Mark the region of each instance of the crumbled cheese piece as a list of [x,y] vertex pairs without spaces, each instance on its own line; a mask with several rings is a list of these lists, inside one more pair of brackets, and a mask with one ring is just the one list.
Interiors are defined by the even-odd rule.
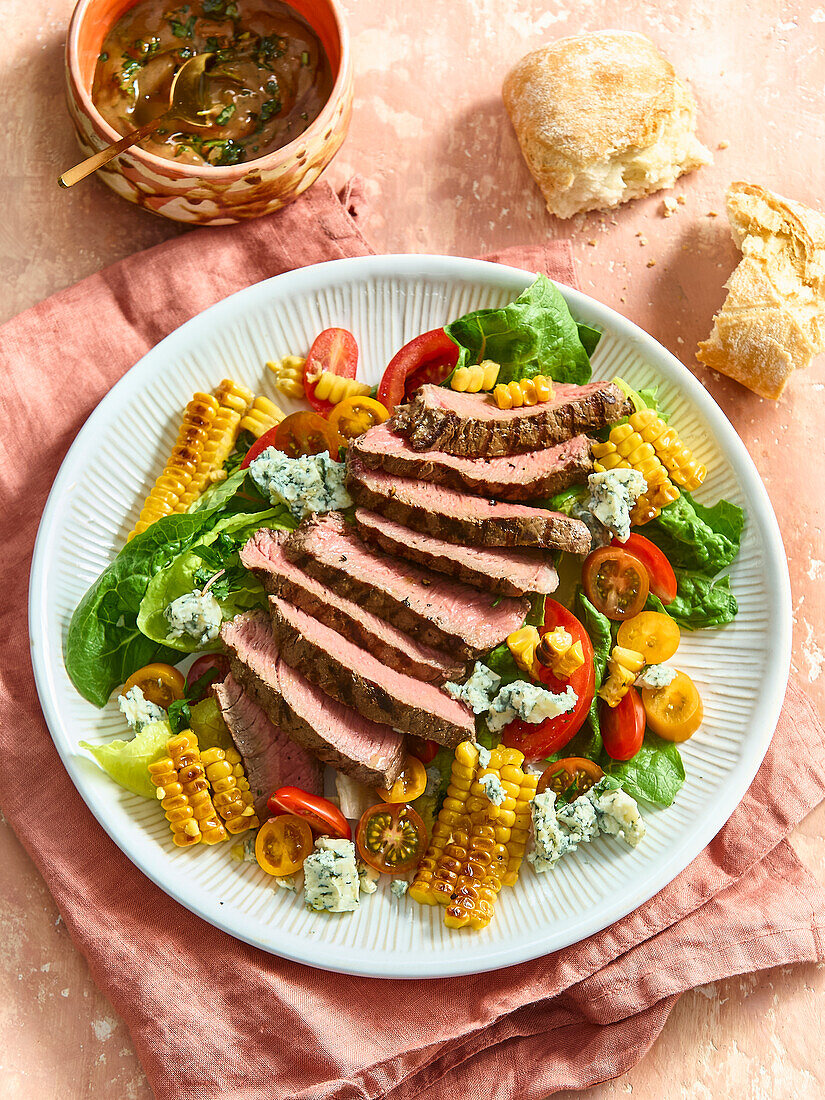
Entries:
[[315,843],[316,850],[307,857],[303,866],[305,881],[305,903],[307,907],[316,911],[341,912],[356,910],[359,905],[359,881],[354,844],[349,840],[320,837]]
[[352,500],[344,485],[345,465],[336,461],[326,452],[292,459],[271,446],[250,463],[249,470],[254,482],[273,505],[285,504],[297,521],[310,514],[346,508],[352,505]]
[[491,751],[482,745],[478,745],[478,766],[481,768],[485,768],[489,766],[491,755]]
[[297,888],[297,883],[294,875],[287,875],[274,878],[275,885],[280,888],[292,892],[296,892]]
[[526,857],[539,874],[552,869],[562,856],[575,848],[570,839],[569,835],[560,828],[555,809],[556,794],[549,790],[535,796],[532,805],[532,845]]
[[124,695],[119,696],[118,704],[121,711],[124,715],[128,724],[135,732],[139,732],[146,725],[152,722],[166,720],[167,712],[161,707],[147,699],[139,686],[135,685]]
[[570,840],[576,844],[588,842],[599,834],[599,827],[597,814],[591,801],[586,797],[581,796],[573,801],[558,807],[556,813],[558,822],[567,830]]
[[516,717],[530,724],[537,724],[547,719],[556,717],[573,709],[579,697],[569,685],[563,693],[556,694],[536,684],[518,680],[501,688],[495,698],[491,701],[486,720],[490,731],[495,732],[500,730]]
[[645,825],[634,799],[606,776],[584,794],[570,803],[557,805],[555,793],[549,790],[535,796],[532,805],[531,847],[526,857],[539,874],[552,869],[561,857],[601,834],[617,836],[631,847],[636,847],[645,834]]
[[604,790],[603,781],[599,781],[587,794],[595,809],[600,832],[620,837],[628,846],[636,848],[644,836],[646,828],[635,800],[622,789]]
[[392,893],[396,898],[400,899],[406,894],[409,887],[408,881],[401,879],[393,879],[390,888]]
[[490,773],[479,778],[479,784],[483,788],[485,796],[493,805],[498,806],[502,805],[506,797],[506,792],[502,785],[498,776],[494,773]]
[[257,863],[255,851],[255,833],[248,833],[244,838],[232,846],[230,853],[233,859],[239,862],[252,862]]
[[481,662],[476,662],[473,673],[465,683],[460,685],[453,682],[444,683],[444,689],[448,695],[457,700],[466,704],[476,715],[484,713],[490,706],[490,700],[498,688],[501,682],[501,677]]
[[169,635],[174,638],[188,635],[202,645],[214,640],[218,636],[222,620],[222,612],[218,602],[211,592],[202,593],[198,588],[179,597],[167,606],[163,613],[169,625]]
[[675,670],[666,664],[653,664],[645,667],[640,674],[636,677],[635,686],[644,688],[655,689],[659,689],[667,686],[672,682],[676,675]]
[[359,879],[360,891],[364,894],[369,895],[376,892],[380,873],[363,862],[359,858],[357,861],[357,870]]
[[629,537],[631,523],[630,512],[638,497],[646,491],[647,485],[645,478],[636,469],[616,468],[607,471],[590,474],[588,478],[588,486],[590,495],[586,505],[592,514],[622,542],[626,542]]

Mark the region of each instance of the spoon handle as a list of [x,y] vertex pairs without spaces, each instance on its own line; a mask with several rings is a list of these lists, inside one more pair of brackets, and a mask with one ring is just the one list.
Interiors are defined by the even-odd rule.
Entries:
[[79,182],[140,141],[154,131],[164,119],[166,115],[162,115],[133,131],[114,144],[88,158],[62,174],[58,179],[59,185],[64,188],[68,188]]

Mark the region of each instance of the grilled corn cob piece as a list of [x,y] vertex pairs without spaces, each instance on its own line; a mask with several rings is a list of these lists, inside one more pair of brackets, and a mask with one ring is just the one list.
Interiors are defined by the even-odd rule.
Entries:
[[631,513],[631,520],[637,524],[645,523],[659,515],[661,508],[679,497],[680,493],[670,480],[666,469],[656,454],[653,446],[648,442],[628,423],[617,425],[611,430],[607,441],[595,443],[592,447],[595,471],[603,471],[618,468],[633,468],[643,475],[647,484],[646,493],[639,497]]
[[227,832],[218,815],[209,792],[209,784],[201,758],[196,735],[190,731],[186,731],[168,740],[167,750],[177,773],[178,780],[193,812],[193,817],[199,828],[202,841],[207,844],[214,844],[227,839]]
[[305,359],[294,355],[288,355],[277,361],[267,361],[266,365],[276,376],[275,385],[278,390],[287,396],[297,399],[303,398],[305,394],[303,383],[303,371],[305,364]]
[[535,795],[539,777],[522,771],[514,812],[514,823],[510,831],[510,836],[507,846],[507,862],[502,881],[504,885],[512,886],[516,882],[528,841],[532,819],[531,804]]
[[233,448],[237,437],[242,415],[238,410],[225,406],[221,406],[215,416],[201,455],[200,461],[179,501],[180,507],[175,511],[185,511],[200,495],[211,482],[222,479],[225,475],[222,468]]
[[539,663],[550,668],[555,675],[562,679],[567,679],[584,664],[584,655],[581,641],[573,642],[572,634],[560,626],[551,631],[547,631],[542,637],[536,651],[536,658]]
[[408,894],[421,904],[448,904],[466,852],[470,824],[466,805],[478,765],[478,747],[470,742],[462,742],[456,749],[451,771],[451,780],[443,803],[434,826],[427,851],[417,868]]
[[533,626],[525,626],[510,634],[507,638],[507,645],[517,666],[535,678],[538,678],[538,668],[536,656],[537,648],[540,644],[540,637],[537,628]]
[[608,676],[597,694],[612,708],[616,708],[645,664],[644,656],[636,651],[620,646],[614,646],[611,653],[608,664]]
[[210,748],[201,753],[201,762],[212,789],[213,803],[225,825],[227,832],[234,834],[242,833],[250,828],[257,828],[260,823],[251,805],[244,797],[244,791],[239,785],[239,779],[244,776],[243,767],[240,762],[233,764],[228,758],[228,754],[220,748]]
[[170,757],[166,757],[149,765],[148,769],[151,781],[157,788],[157,793],[173,834],[173,842],[179,847],[188,847],[200,842],[202,838],[200,826],[194,815],[194,811],[178,777],[174,762]]
[[269,399],[263,396],[257,396],[252,404],[240,421],[238,427],[239,432],[246,431],[258,439],[264,434],[283,420],[285,415],[283,411]]
[[451,388],[456,391],[474,393],[492,390],[496,384],[500,368],[499,364],[491,360],[485,360],[478,364],[456,368],[451,379]]
[[345,399],[358,396],[367,396],[371,391],[371,387],[365,383],[359,382],[352,378],[345,378],[331,371],[325,370],[317,374],[307,375],[307,382],[314,384],[314,396],[319,400],[324,400],[337,404]]
[[526,378],[519,381],[512,381],[507,384],[498,383],[493,390],[493,396],[499,409],[505,410],[527,406],[533,406],[553,399],[554,391],[552,379],[540,375],[530,379]]
[[675,430],[668,427],[653,409],[644,409],[636,412],[629,419],[629,423],[644,441],[652,445],[657,455],[669,473],[672,480],[689,491],[693,491],[703,483],[708,472],[705,466],[696,462],[688,448],[683,444]]

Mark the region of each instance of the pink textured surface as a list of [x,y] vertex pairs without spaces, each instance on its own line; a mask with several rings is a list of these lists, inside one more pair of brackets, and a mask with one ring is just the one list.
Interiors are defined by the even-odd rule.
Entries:
[[[705,335],[735,256],[724,222],[722,196],[727,180],[746,177],[814,205],[820,196],[825,109],[821,75],[825,9],[815,0],[795,5],[759,0],[744,11],[734,0],[621,4],[611,0],[553,6],[522,0],[507,5],[491,0],[425,0],[414,6],[394,0],[378,9],[366,0],[349,0],[358,79],[352,132],[329,177],[339,184],[354,170],[365,176],[370,203],[363,227],[377,249],[474,253],[525,241],[568,235],[575,246],[583,288],[647,328],[690,366],[696,340]],[[548,216],[520,158],[497,92],[510,61],[552,35],[623,25],[649,33],[680,65],[700,99],[700,134],[715,153],[717,163],[676,186],[687,202],[665,221],[657,196],[608,215],[556,222]],[[74,159],[73,139],[63,112],[60,56],[71,0],[5,0],[6,34],[0,44],[0,87],[8,121],[0,143],[0,172],[7,204],[0,232],[0,312],[4,318],[122,256],[180,231],[127,206],[94,183],[65,195],[53,188],[54,175]],[[0,1072],[4,1097],[150,1096],[125,1034],[59,924],[51,899],[7,827],[0,830],[0,927],[5,994],[0,1012]],[[649,1057],[619,1080],[591,1091],[596,1098],[633,1092],[636,1097],[750,1095],[777,1098],[825,1093],[820,1043],[824,981],[821,970],[810,968],[730,980],[682,998]],[[794,665],[822,713],[825,609],[821,539],[825,507],[820,490],[799,503],[797,470],[820,445],[825,367],[822,362],[795,380],[781,405],[775,408],[722,380],[708,379],[709,388],[723,399],[762,473],[783,527],[791,566],[796,622]],[[825,880],[825,812],[821,808],[793,835],[794,848],[821,881]]]

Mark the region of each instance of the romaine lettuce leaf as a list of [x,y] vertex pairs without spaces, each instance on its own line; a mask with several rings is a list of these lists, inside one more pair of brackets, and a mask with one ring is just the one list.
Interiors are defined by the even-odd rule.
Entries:
[[622,762],[612,760],[605,752],[602,757],[601,765],[606,774],[619,780],[624,790],[633,797],[664,807],[672,804],[685,779],[684,765],[676,745],[660,738],[648,730],[641,748],[632,759]]
[[710,578],[730,564],[738,554],[745,513],[740,508],[724,500],[710,508],[695,504],[689,493],[683,492],[678,499],[665,507],[657,518],[645,525],[643,533],[663,551],[674,568],[698,572]]
[[726,576],[714,580],[700,573],[677,570],[677,597],[666,607],[665,611],[683,627],[692,630],[720,626],[733,621],[738,611],[737,601],[730,589],[730,578]]

